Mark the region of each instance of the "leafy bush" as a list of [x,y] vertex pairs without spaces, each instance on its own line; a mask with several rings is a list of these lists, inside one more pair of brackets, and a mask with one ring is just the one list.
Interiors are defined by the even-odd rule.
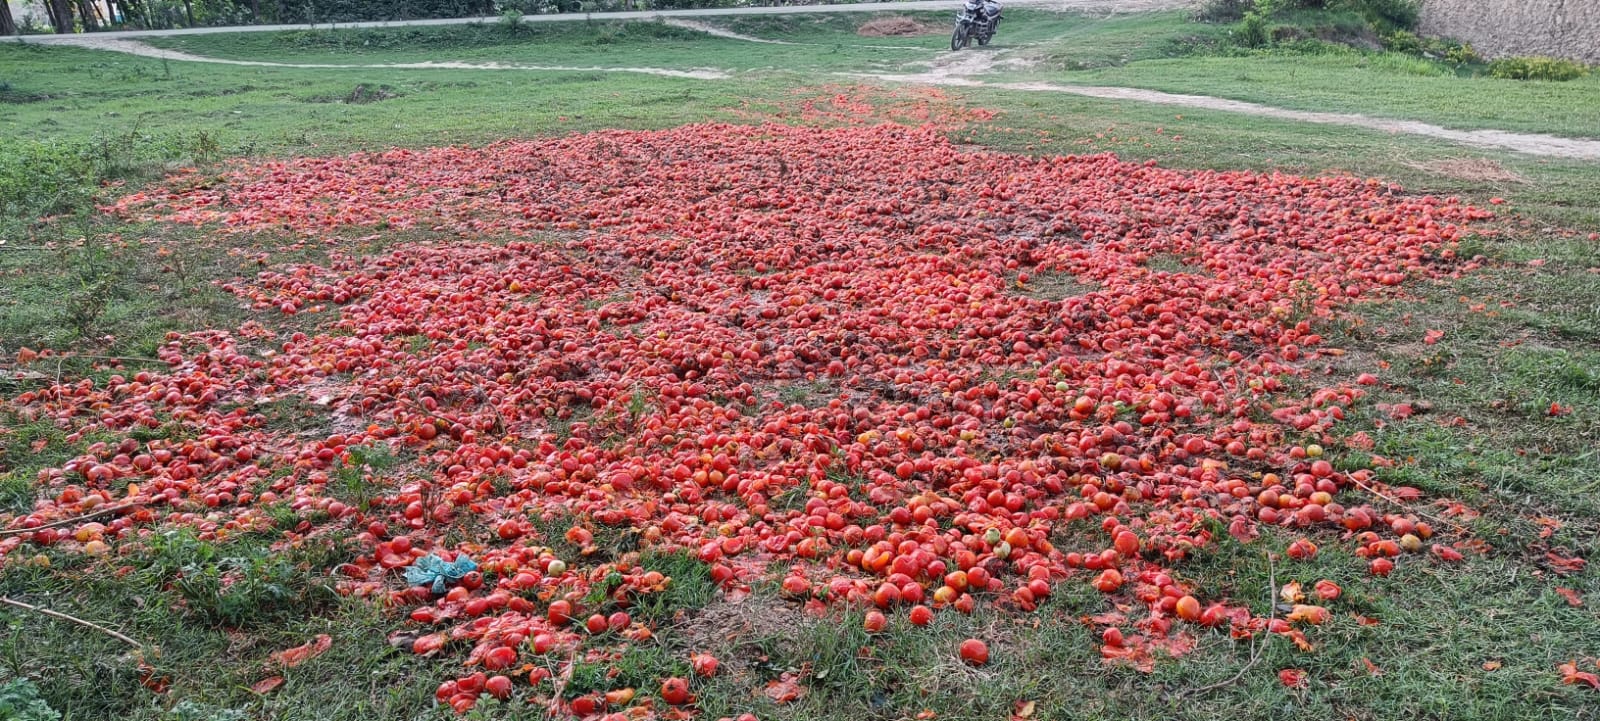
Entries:
[[1426,41],[1414,33],[1404,30],[1399,30],[1383,36],[1382,41],[1383,47],[1390,51],[1413,55],[1422,55],[1426,48]]
[[1418,24],[1420,16],[1420,8],[1417,0],[1336,0],[1344,7],[1362,14],[1379,32],[1389,32],[1414,29]]
[[1201,22],[1224,23],[1236,22],[1255,7],[1255,0],[1208,0],[1197,9],[1194,16],[1196,20]]
[[1484,60],[1469,43],[1457,43],[1452,47],[1447,49],[1445,55],[1445,61],[1458,67],[1474,64],[1482,64]]
[[1255,10],[1245,14],[1244,18],[1231,34],[1233,41],[1240,46],[1250,48],[1261,48],[1270,44],[1272,37],[1272,30],[1265,15]]
[[1528,80],[1568,81],[1588,75],[1589,69],[1585,65],[1569,60],[1538,56],[1497,59],[1489,64],[1489,73],[1491,77],[1503,79]]
[[57,721],[61,718],[60,713],[52,709],[43,699],[39,698],[39,689],[30,680],[17,678],[0,685],[0,718],[9,721]]
[[1443,61],[1459,68],[1466,65],[1480,64],[1484,61],[1469,44],[1446,38],[1425,38],[1405,30],[1398,30],[1381,37],[1384,49],[1394,52]]

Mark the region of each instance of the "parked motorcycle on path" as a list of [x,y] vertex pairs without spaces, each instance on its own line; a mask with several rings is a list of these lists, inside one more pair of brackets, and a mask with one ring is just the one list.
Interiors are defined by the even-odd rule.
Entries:
[[966,0],[962,8],[958,12],[951,40],[951,50],[955,51],[969,46],[972,40],[976,40],[979,46],[985,46],[992,40],[1001,19],[1001,6],[992,0]]

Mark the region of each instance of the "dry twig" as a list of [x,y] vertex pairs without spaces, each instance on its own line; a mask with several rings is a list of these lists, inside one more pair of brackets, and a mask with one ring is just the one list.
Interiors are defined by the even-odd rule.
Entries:
[[85,514],[29,528],[0,529],[0,537],[30,533],[45,529],[71,525],[111,513],[115,513],[145,505],[148,501],[136,501],[118,505],[99,508]]
[[26,603],[4,596],[0,596],[0,603],[35,612],[55,618],[75,623],[104,633],[127,643],[139,649],[143,649],[145,645],[121,633],[82,619],[63,613]]
[[[1246,664],[1232,677],[1223,681],[1187,691],[1179,695],[1180,698],[1198,695],[1234,684],[1259,663],[1263,652],[1270,640],[1270,631],[1264,629],[1262,633],[1268,634],[1257,643],[1256,635],[1252,635],[1252,649],[1250,657]],[[1277,586],[1275,578],[1275,565],[1272,554],[1268,551],[1269,575],[1268,595],[1269,623],[1276,615],[1276,602]]]

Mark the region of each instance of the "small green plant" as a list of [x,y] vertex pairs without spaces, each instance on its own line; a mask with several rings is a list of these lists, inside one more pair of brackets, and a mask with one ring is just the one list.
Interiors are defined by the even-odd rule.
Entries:
[[1445,62],[1458,68],[1470,65],[1481,64],[1483,60],[1471,45],[1447,38],[1425,38],[1407,30],[1397,30],[1381,37],[1383,48],[1392,52]]
[[1492,61],[1489,66],[1489,73],[1492,78],[1520,80],[1569,81],[1586,76],[1590,70],[1585,65],[1569,60],[1539,56],[1503,58]]
[[1195,13],[1195,19],[1201,22],[1224,23],[1235,22],[1243,18],[1246,13],[1253,9],[1254,5],[1253,0],[1207,0]]
[[1247,48],[1261,48],[1271,44],[1272,30],[1268,20],[1268,16],[1255,9],[1245,14],[1238,26],[1231,32],[1231,38],[1237,45]]
[[372,496],[371,484],[366,478],[368,473],[379,474],[395,465],[398,461],[389,449],[382,447],[355,446],[346,450],[345,456],[348,460],[341,460],[336,467],[335,475],[343,491],[344,498],[363,510],[369,509]]
[[1408,30],[1416,27],[1420,17],[1420,8],[1416,0],[1340,0],[1340,4],[1346,9],[1352,10],[1362,15],[1380,32],[1392,32],[1398,30]]
[[222,544],[201,540],[188,529],[153,535],[139,574],[157,586],[169,587],[177,596],[190,617],[208,625],[232,628],[244,628],[313,612],[336,601],[337,596],[323,575],[323,570],[336,564],[340,553],[335,543],[308,543],[286,552],[272,551],[263,546],[240,541]]
[[1448,48],[1445,53],[1445,61],[1459,68],[1468,65],[1482,64],[1484,60],[1469,43],[1457,43],[1452,47]]
[[39,695],[39,688],[28,679],[17,678],[0,685],[0,718],[9,721],[57,721],[61,718],[60,713],[51,708]]
[[524,29],[523,14],[520,10],[513,8],[508,8],[501,13],[499,23],[500,29],[509,35],[517,35]]

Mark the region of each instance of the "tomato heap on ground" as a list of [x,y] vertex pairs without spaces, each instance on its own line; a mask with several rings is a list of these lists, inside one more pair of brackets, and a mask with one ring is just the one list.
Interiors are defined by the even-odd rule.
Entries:
[[[159,525],[190,525],[208,537],[247,533],[269,523],[268,508],[286,505],[307,519],[298,533],[353,528],[361,549],[341,568],[343,592],[381,598],[408,610],[419,654],[469,644],[468,665],[501,675],[534,655],[569,650],[586,630],[642,637],[650,630],[621,611],[672,580],[596,542],[626,533],[643,549],[687,549],[729,590],[770,578],[795,602],[915,607],[912,623],[986,602],[1030,611],[1062,583],[1085,583],[1148,609],[1128,630],[1107,621],[1105,655],[1147,664],[1151,647],[1183,651],[1189,623],[1288,633],[1317,614],[1267,621],[1224,599],[1197,599],[1180,563],[1222,530],[1248,540],[1264,525],[1352,532],[1381,575],[1427,525],[1371,507],[1352,484],[1383,488],[1369,471],[1342,472],[1319,455],[1335,424],[1363,394],[1358,383],[1316,388],[1307,364],[1323,352],[1312,322],[1430,270],[1481,212],[1451,199],[1409,197],[1378,181],[1166,169],[1105,156],[1029,157],[957,148],[933,126],[866,125],[832,128],[708,124],[655,132],[606,131],[545,140],[272,162],[125,198],[117,208],[132,217],[297,235],[329,247],[328,264],[291,264],[265,253],[266,271],[227,290],[305,329],[273,331],[260,324],[172,336],[160,354],[171,368],[61,384],[14,398],[17,411],[84,434],[177,424],[184,439],[106,443],[39,477],[49,497],[9,526],[36,527],[108,504],[131,506],[111,519],[0,540],[10,560],[27,547],[63,544],[115,557]],[[483,570],[441,596],[405,585],[398,570],[428,554],[468,553]],[[366,511],[338,495],[333,476],[359,450],[384,446],[407,463],[367,479],[377,490]],[[268,425],[253,407],[267,398],[319,403],[332,429],[310,438]],[[348,253],[350,231],[386,233],[418,228],[431,238],[362,257]],[[441,687],[441,698],[466,709],[479,694],[508,695],[506,681],[470,675]],[[990,650],[973,639],[959,656],[983,664]],[[473,527],[489,529],[448,547],[442,539]],[[674,680],[661,695],[688,700]]]

